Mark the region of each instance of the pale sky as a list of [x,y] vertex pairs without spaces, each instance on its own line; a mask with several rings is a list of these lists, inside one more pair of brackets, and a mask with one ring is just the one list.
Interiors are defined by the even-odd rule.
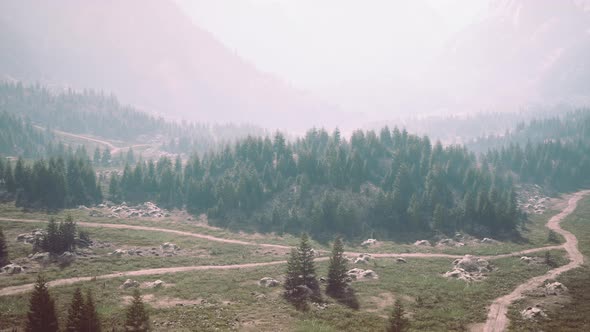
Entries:
[[430,63],[447,40],[456,32],[478,18],[488,5],[488,0],[353,0],[176,0],[199,26],[209,31],[228,47],[263,71],[273,73],[298,88],[310,91],[331,100],[340,100],[345,104],[358,106],[369,97],[375,99],[408,80],[414,80]]

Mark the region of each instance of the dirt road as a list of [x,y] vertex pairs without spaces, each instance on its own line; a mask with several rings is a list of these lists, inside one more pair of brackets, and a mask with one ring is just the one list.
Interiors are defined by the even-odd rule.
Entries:
[[517,287],[514,291],[507,295],[498,298],[494,300],[489,310],[487,320],[482,330],[485,332],[498,332],[506,330],[509,321],[506,315],[508,308],[512,302],[523,297],[523,293],[534,289],[542,285],[545,280],[554,278],[562,273],[578,267],[583,263],[584,259],[582,254],[577,247],[578,242],[576,237],[570,232],[561,229],[560,222],[576,209],[578,201],[586,195],[590,193],[590,190],[576,192],[568,201],[567,207],[561,212],[551,218],[547,224],[548,228],[564,236],[566,241],[563,247],[567,251],[570,261],[568,264],[549,271],[546,274],[532,278]]
[[[506,311],[510,303],[520,297],[523,292],[536,287],[546,279],[554,277],[560,273],[579,266],[583,261],[583,257],[577,248],[577,240],[574,235],[560,228],[559,222],[576,209],[578,200],[590,192],[590,190],[577,193],[569,199],[567,207],[560,213],[550,219],[546,226],[565,236],[566,243],[562,245],[536,248],[505,254],[490,256],[480,256],[485,259],[495,259],[522,255],[542,251],[565,248],[571,260],[569,264],[550,271],[546,274],[529,280],[520,286],[512,293],[495,300],[490,309],[484,331],[503,331],[507,324]],[[123,229],[160,232],[192,237],[213,241],[233,244],[284,249],[290,249],[293,247],[282,245],[258,243],[217,237],[198,233],[153,227],[122,224],[96,223],[89,222],[76,222],[80,227]],[[188,266],[178,267],[147,269],[109,274],[94,277],[98,279],[107,279],[121,277],[176,273],[181,272],[209,270],[232,269],[261,267],[286,263],[286,261],[276,261],[261,263],[249,263],[233,265]],[[371,256],[378,258],[400,257],[417,258],[447,258],[454,259],[464,257],[460,255],[454,255],[439,253],[375,253]],[[0,289],[0,296],[14,295],[30,291],[34,284],[27,284]],[[91,281],[92,277],[80,277],[54,280],[48,283],[49,286],[56,286],[72,284],[78,282]],[[33,223],[48,222],[45,220],[4,218],[0,217],[0,221]],[[351,256],[361,254],[356,252],[345,252]],[[326,260],[328,257],[321,257],[316,260]]]

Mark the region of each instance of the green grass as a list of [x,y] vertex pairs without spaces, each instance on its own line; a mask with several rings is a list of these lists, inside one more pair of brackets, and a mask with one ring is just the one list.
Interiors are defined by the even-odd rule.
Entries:
[[586,197],[579,202],[576,210],[562,222],[562,227],[576,235],[578,239],[578,244],[580,251],[585,255],[585,264],[580,268],[569,271],[559,276],[556,280],[562,283],[569,289],[569,293],[571,297],[569,303],[562,307],[552,308],[546,311],[549,319],[536,322],[526,321],[522,319],[519,312],[531,304],[530,300],[522,300],[515,303],[511,307],[509,313],[509,317],[511,321],[510,331],[590,331],[590,268],[588,260],[590,256],[590,197]]

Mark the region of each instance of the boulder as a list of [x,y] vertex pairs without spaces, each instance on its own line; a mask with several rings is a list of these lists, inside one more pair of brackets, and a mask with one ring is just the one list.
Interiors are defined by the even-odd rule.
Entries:
[[116,250],[109,254],[110,255],[120,256],[127,253],[127,250],[121,249],[116,249]]
[[481,241],[482,244],[496,244],[497,242],[496,240],[489,238],[483,238]]
[[371,259],[372,261],[372,256],[369,254],[361,254],[354,260],[354,264],[367,264]]
[[160,288],[164,286],[165,284],[166,283],[161,280],[157,280],[149,284],[150,288]]
[[374,245],[378,242],[377,241],[376,239],[368,239],[364,241],[361,244],[361,246],[366,247]]
[[569,290],[564,285],[558,282],[554,282],[545,285],[545,294],[548,295],[560,295],[567,292]]
[[399,257],[397,259],[396,257],[396,262],[401,263],[407,263],[406,259]]
[[474,256],[470,255],[465,255],[464,257],[455,261],[457,263],[454,263],[455,267],[461,268],[462,269],[468,272],[479,272],[480,268],[477,260]]
[[74,253],[67,251],[57,257],[57,260],[60,265],[68,265],[75,261],[76,257],[76,256]]
[[462,280],[468,282],[475,281],[476,279],[468,272],[463,269],[459,268],[456,268],[451,271],[446,272],[443,276],[447,278],[454,278],[460,280]]
[[352,280],[356,280],[364,278],[369,279],[378,279],[378,275],[372,270],[366,270],[355,268],[348,271],[347,274],[351,279]]
[[520,259],[520,261],[525,263],[528,264],[532,263],[533,262],[533,258],[531,257],[526,256],[522,256]]
[[139,282],[136,281],[131,279],[127,279],[122,285],[121,287],[124,289],[132,288],[133,287],[137,287],[139,286]]
[[24,268],[22,266],[15,264],[9,264],[1,268],[2,272],[9,274],[18,274],[24,272]]
[[280,282],[273,278],[269,277],[263,277],[258,281],[259,286],[266,287],[275,287],[280,285]]
[[49,252],[38,252],[36,253],[29,258],[40,263],[49,263],[51,260],[51,256]]
[[162,250],[166,251],[167,250],[175,250],[173,251],[179,250],[178,246],[176,244],[168,242],[164,243],[160,246]]
[[548,316],[537,306],[533,307],[529,307],[522,311],[521,310],[521,314],[522,318],[529,320],[532,320],[540,318],[545,318]]
[[431,246],[431,243],[427,240],[419,240],[414,243],[414,245],[419,246]]

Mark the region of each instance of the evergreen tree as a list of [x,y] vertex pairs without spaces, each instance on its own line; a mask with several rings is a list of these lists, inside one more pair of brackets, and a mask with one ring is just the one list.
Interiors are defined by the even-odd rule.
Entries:
[[128,308],[127,307],[126,315],[125,330],[131,332],[142,332],[149,331],[150,328],[149,323],[149,317],[138,289],[134,289],[132,302]]
[[79,332],[84,331],[83,327],[84,309],[84,300],[80,289],[78,286],[75,290],[70,307],[68,310],[68,313],[66,329],[67,332]]
[[386,329],[387,332],[403,332],[408,330],[410,323],[408,319],[404,317],[405,313],[404,309],[400,301],[396,300],[394,304],[394,307],[389,319],[387,328]]
[[344,256],[344,252],[342,240],[338,237],[333,244],[332,255],[330,258],[327,280],[326,294],[336,298],[340,298],[344,296],[347,286],[348,286],[346,280],[348,276],[347,273],[347,261]]
[[9,259],[8,258],[8,252],[4,234],[2,229],[0,226],[0,267],[2,267],[10,263]]
[[81,324],[83,332],[101,332],[101,327],[100,320],[95,306],[93,297],[91,291],[87,289],[86,298],[83,308],[82,324]]
[[59,330],[54,301],[52,300],[48,291],[46,283],[43,277],[39,275],[32,294],[31,295],[29,309],[27,316],[26,332],[56,332]]
[[302,277],[302,284],[308,287],[312,292],[312,299],[317,300],[321,299],[319,283],[316,276],[314,261],[314,254],[315,252],[312,248],[309,242],[309,236],[305,233],[303,233],[298,250],[298,255],[300,262],[300,274]]
[[95,152],[94,150],[93,162],[95,165],[99,165],[101,162],[101,153],[99,147],[96,147]]

